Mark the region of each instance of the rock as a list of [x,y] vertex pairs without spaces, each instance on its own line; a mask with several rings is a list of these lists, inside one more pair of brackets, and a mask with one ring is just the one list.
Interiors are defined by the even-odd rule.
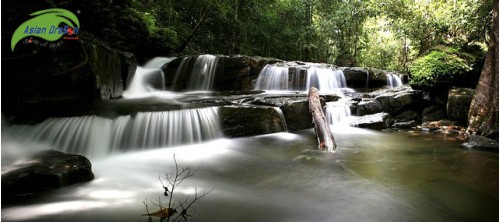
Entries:
[[105,99],[116,98],[120,97],[125,88],[128,76],[130,73],[134,72],[137,65],[133,60],[135,59],[134,54],[123,52],[113,49],[106,44],[95,41],[86,41],[83,45],[86,58],[91,71],[95,76],[96,82],[96,86],[100,92],[101,99]]
[[468,148],[471,149],[475,149],[493,152],[499,153],[499,142],[495,140],[487,138],[487,137],[476,135],[469,135],[468,142],[464,143],[463,145]]
[[437,121],[427,121],[422,123],[421,127],[423,131],[427,131],[430,132],[436,131],[447,134],[464,134],[465,130],[465,128],[456,124],[458,123],[453,121],[447,120],[441,120]]
[[468,120],[468,113],[470,106],[474,93],[474,89],[464,88],[454,88],[449,90],[448,97],[448,101],[446,107],[447,114],[449,119],[458,121],[462,124],[466,125]]
[[387,82],[386,71],[372,68],[352,67],[339,67],[344,73],[348,87],[353,88],[377,88],[386,86]]
[[4,198],[13,200],[22,197],[28,197],[46,191],[77,183],[93,180],[94,176],[91,170],[91,164],[89,160],[83,156],[62,153],[57,151],[50,150],[35,154],[31,159],[24,164],[13,166],[7,166],[15,168],[2,174],[2,203],[5,199]]
[[401,113],[394,117],[395,121],[405,122],[406,121],[416,120],[417,121],[421,119],[420,113],[414,110],[408,110]]
[[340,69],[343,71],[348,87],[353,88],[368,88],[369,80],[369,73],[368,69],[359,67],[341,67]]
[[282,106],[283,113],[287,124],[287,128],[291,131],[296,131],[305,129],[309,129],[313,127],[311,114],[310,116],[308,106],[308,101],[309,100],[305,99],[300,101],[289,101]]
[[[55,48],[45,47],[27,46],[6,54],[3,59],[8,62],[3,63],[5,70],[11,70],[16,75],[3,75],[3,80],[10,83],[3,85],[5,91],[12,92],[2,96],[2,103],[4,107],[1,112],[6,116],[16,116],[20,118],[30,118],[46,111],[31,108],[36,105],[43,104],[49,107],[53,104],[68,104],[72,103],[82,105],[91,104],[93,101],[120,97],[126,84],[129,74],[135,72],[135,55],[114,49],[92,37],[88,33],[82,32],[78,41],[67,41],[61,46]],[[53,109],[46,112],[53,112],[58,110]]]
[[369,68],[369,72],[370,78],[369,87],[372,88],[385,87],[387,84],[387,71],[373,68]]
[[220,91],[237,90],[250,90],[254,87],[251,85],[252,79],[250,75],[251,69],[250,67],[251,63],[251,58],[247,56],[237,55],[232,56],[219,56],[218,68],[223,75],[216,75],[214,82],[214,90]]
[[282,60],[278,60],[280,59],[265,57],[255,56],[250,58],[250,68],[251,70],[250,75],[255,77],[256,78],[257,78],[259,74],[264,67],[269,64],[273,64],[275,63],[282,62]]
[[355,118],[351,123],[351,125],[356,127],[373,129],[380,130],[388,128],[392,125],[393,121],[393,119],[391,115],[387,113],[376,113],[378,114],[367,115]]
[[362,100],[357,104],[357,108],[356,112],[358,116],[368,115],[377,113],[382,112],[383,112],[382,106],[377,101],[371,100]]
[[415,103],[419,102],[418,97],[420,96],[420,92],[412,89],[408,87],[400,87],[402,88],[391,89],[387,89],[375,91],[368,94],[368,98],[374,98],[372,99],[368,99],[366,98],[358,104],[357,115],[361,115],[372,114],[382,112],[386,112],[392,115],[395,115],[404,111],[410,109],[414,108]]
[[219,113],[221,121],[221,128],[224,135],[231,138],[236,137],[242,137],[259,135],[280,132],[286,131],[286,123],[279,108],[275,107],[249,106],[224,106],[219,108]]
[[436,121],[447,118],[446,117],[446,113],[443,107],[437,106],[432,106],[425,108],[422,113],[422,120],[423,122],[428,121]]
[[328,152],[321,151],[316,149],[316,150],[311,149],[307,149],[302,152],[301,155],[298,156],[294,158],[294,161],[303,162],[321,162],[327,159],[332,157],[332,153]]
[[342,97],[336,94],[320,94],[320,98],[324,99],[325,102],[333,102],[337,101],[342,98]]
[[409,120],[411,121],[397,122],[392,125],[392,127],[397,128],[402,128],[407,129],[415,127],[419,126],[418,125],[418,123],[414,120]]

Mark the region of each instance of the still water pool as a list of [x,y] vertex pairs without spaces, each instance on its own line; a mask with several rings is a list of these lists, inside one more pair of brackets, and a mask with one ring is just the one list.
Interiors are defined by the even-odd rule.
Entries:
[[[499,198],[498,187],[498,154],[464,149],[459,139],[441,134],[430,134],[406,132],[383,132],[346,127],[333,129],[339,149],[337,153],[321,154],[307,149],[314,149],[317,143],[312,129],[296,133],[279,133],[262,136],[232,139],[219,139],[201,144],[116,154],[101,158],[91,158],[96,180],[48,192],[34,199],[15,206],[2,206],[2,221],[135,221],[146,222],[148,218],[140,215],[146,211],[142,201],[147,200],[157,201],[159,197],[163,198],[163,189],[157,176],[170,171],[174,168],[173,156],[174,152],[180,167],[200,168],[196,174],[182,183],[176,193],[179,201],[195,191],[215,189],[197,203],[190,221],[498,221]],[[156,207],[150,203],[151,210]]]

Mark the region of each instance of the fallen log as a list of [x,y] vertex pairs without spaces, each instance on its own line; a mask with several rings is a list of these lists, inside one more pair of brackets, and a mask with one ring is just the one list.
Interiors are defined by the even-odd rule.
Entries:
[[309,101],[309,111],[312,117],[314,127],[317,139],[318,139],[319,146],[318,146],[320,150],[325,151],[336,152],[337,148],[333,135],[331,132],[330,127],[325,117],[319,96],[319,91],[315,87],[311,87],[308,95]]

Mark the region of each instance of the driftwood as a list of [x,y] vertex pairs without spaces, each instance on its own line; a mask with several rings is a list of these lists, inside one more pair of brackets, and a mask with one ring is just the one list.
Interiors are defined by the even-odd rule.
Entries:
[[325,151],[336,152],[337,148],[333,135],[331,132],[330,127],[325,117],[319,96],[319,91],[315,87],[311,87],[309,91],[309,96],[308,94],[309,102],[309,111],[312,117],[314,127],[318,141],[320,150]]

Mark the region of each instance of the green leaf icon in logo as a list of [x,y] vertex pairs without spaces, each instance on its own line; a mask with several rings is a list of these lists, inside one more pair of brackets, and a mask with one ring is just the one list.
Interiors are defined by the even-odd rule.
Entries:
[[[13,52],[18,42],[27,37],[32,36],[39,37],[46,40],[52,42],[60,39],[63,35],[61,32],[50,30],[51,28],[56,29],[62,23],[64,23],[70,27],[79,27],[79,21],[77,17],[71,12],[67,10],[58,8],[55,8],[38,11],[29,15],[32,16],[37,16],[30,19],[21,24],[15,31],[11,40],[11,48]],[[27,31],[31,28],[35,28],[35,32]]]

